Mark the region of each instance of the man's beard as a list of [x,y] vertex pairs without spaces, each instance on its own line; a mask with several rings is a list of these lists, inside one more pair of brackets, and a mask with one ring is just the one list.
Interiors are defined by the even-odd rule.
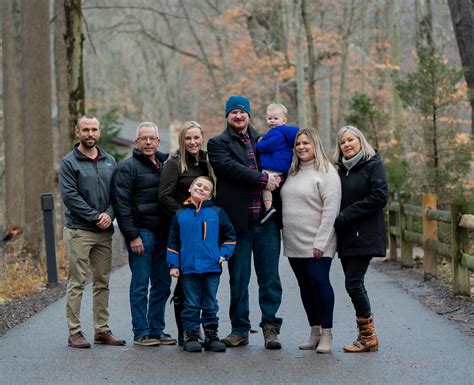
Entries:
[[[87,148],[92,148],[96,146],[97,142],[97,140],[92,138],[89,138],[85,139],[81,139],[80,141],[83,146]],[[88,141],[93,141],[93,143],[91,144],[88,143]]]

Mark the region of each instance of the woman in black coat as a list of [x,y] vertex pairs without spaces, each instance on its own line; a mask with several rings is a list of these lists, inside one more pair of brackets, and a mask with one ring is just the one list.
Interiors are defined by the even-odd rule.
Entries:
[[342,348],[347,352],[361,352],[378,350],[378,339],[374,326],[374,319],[364,282],[364,278],[370,262],[373,257],[383,257],[386,253],[386,233],[383,209],[387,202],[388,190],[385,172],[380,156],[369,144],[362,133],[354,126],[345,126],[339,130],[337,137],[337,146],[334,160],[339,172],[342,188],[341,210],[335,222],[338,240],[337,249],[345,275],[345,286],[354,306],[359,333],[356,341]]
[[[190,196],[189,189],[191,184],[196,177],[203,176],[209,176],[209,170],[206,155],[201,148],[203,144],[203,131],[201,125],[197,122],[193,121],[189,121],[184,123],[180,131],[178,139],[179,143],[179,148],[176,153],[169,158],[164,165],[161,177],[159,195],[160,206],[165,215],[169,224],[177,211],[181,208],[184,201]],[[179,278],[173,294],[174,307],[176,322],[178,330],[178,342],[181,347],[183,343],[183,331],[181,313],[183,309],[184,295]]]

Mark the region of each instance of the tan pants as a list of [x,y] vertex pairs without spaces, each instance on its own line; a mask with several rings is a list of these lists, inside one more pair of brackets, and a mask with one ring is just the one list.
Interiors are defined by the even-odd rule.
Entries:
[[104,331],[109,330],[108,322],[109,314],[108,308],[109,292],[109,281],[111,269],[112,249],[112,232],[103,232],[97,233],[89,231],[77,229],[70,229],[65,227],[63,231],[63,238],[69,259],[69,266],[67,291],[66,317],[68,322],[69,332],[71,335],[81,331],[80,316],[81,302],[89,267],[92,274],[93,294],[93,322],[95,333],[99,333]]

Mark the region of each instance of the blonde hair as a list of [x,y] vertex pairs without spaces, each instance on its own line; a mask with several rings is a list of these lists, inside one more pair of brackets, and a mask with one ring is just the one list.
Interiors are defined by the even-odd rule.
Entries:
[[298,138],[302,135],[306,135],[313,147],[315,152],[314,165],[315,170],[320,171],[327,173],[329,169],[330,162],[325,152],[320,138],[316,130],[311,128],[301,128],[296,135],[295,140],[293,147],[293,158],[292,163],[290,169],[292,175],[296,175],[299,170],[299,165],[300,161],[296,153],[296,143]]
[[350,132],[359,139],[361,145],[361,149],[364,153],[364,159],[367,160],[371,159],[376,153],[373,147],[370,145],[365,137],[359,129],[353,126],[348,125],[343,127],[338,131],[337,136],[336,146],[333,157],[333,160],[336,165],[341,165],[343,156],[340,146],[340,141],[342,137],[345,133]]
[[267,106],[266,113],[272,112],[277,110],[282,112],[285,116],[286,118],[288,115],[288,111],[286,107],[282,104],[276,103],[272,103]]
[[179,148],[177,152],[179,155],[179,168],[181,173],[187,172],[188,167],[187,166],[186,160],[185,137],[188,130],[192,128],[198,128],[203,136],[203,130],[201,126],[198,122],[194,121],[186,121],[180,130],[178,138]]
[[212,188],[210,192],[211,194],[211,198],[213,198],[215,186],[215,182],[214,181],[211,177],[203,175],[195,178],[192,182],[190,186],[190,188],[194,186],[195,184],[199,179],[207,181],[211,184]]

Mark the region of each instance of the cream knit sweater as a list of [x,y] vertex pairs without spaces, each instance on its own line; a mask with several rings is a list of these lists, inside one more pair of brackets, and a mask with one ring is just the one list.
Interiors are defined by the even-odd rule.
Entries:
[[323,251],[326,257],[334,257],[337,241],[333,223],[339,212],[341,199],[341,183],[336,170],[331,164],[327,173],[315,170],[313,161],[300,162],[300,169],[296,175],[289,175],[281,190],[281,196],[283,204],[283,231],[284,255],[288,257],[313,258],[313,247]]

